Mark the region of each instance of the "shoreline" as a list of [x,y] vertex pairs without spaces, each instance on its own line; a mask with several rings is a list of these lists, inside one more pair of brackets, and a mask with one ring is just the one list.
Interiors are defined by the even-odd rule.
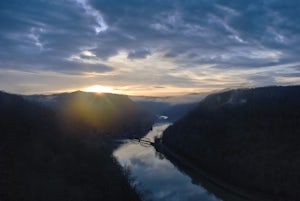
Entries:
[[174,160],[180,164],[181,165],[185,167],[190,171],[197,176],[198,176],[205,180],[211,184],[241,199],[253,201],[293,201],[289,199],[280,198],[269,195],[255,191],[254,191],[247,189],[243,189],[235,185],[233,185],[210,175],[199,167],[195,165],[189,161],[179,154],[178,154],[165,145],[161,142],[159,142],[159,143],[155,145],[155,149],[160,152],[164,154],[173,164]]

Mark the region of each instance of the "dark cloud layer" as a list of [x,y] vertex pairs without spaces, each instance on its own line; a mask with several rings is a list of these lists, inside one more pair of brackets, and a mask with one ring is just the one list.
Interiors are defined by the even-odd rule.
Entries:
[[[287,65],[300,62],[299,56],[300,50],[300,1],[296,0],[283,1],[279,0],[246,0],[242,1],[234,0],[190,0],[186,1],[178,0],[124,0],[120,1],[104,0],[55,0],[51,1],[43,0],[1,0],[0,5],[0,69],[12,69],[26,71],[53,71],[68,74],[81,74],[85,72],[95,72],[100,73],[113,71],[118,67],[111,65],[106,61],[122,52],[126,52],[128,60],[135,60],[144,59],[157,53],[161,53],[161,59],[172,59],[179,69],[184,69],[201,71],[201,65],[209,65],[211,69],[221,72],[230,69],[262,69],[280,65]],[[271,85],[277,81],[273,79],[262,79],[254,75],[246,77],[250,81],[261,80],[270,80]],[[293,67],[296,74],[300,69]],[[82,54],[85,50],[90,53]]]
[[74,1],[44,1],[34,0],[24,1],[20,0],[6,1],[0,1],[1,15],[0,17],[1,21],[0,26],[1,30],[0,37],[1,51],[0,55],[1,63],[1,68],[11,68],[23,70],[29,70],[27,69],[38,70],[45,69],[57,71],[79,73],[85,68],[100,72],[112,69],[104,65],[89,65],[78,62],[72,62],[68,60],[69,57],[79,52],[81,48],[92,45],[94,36],[93,23],[93,19],[83,16],[83,9]]
[[[96,8],[102,11],[105,19],[115,29],[113,34],[116,42],[112,48],[127,49],[146,47],[152,49],[162,49],[168,51],[168,55],[183,55],[178,61],[189,64],[195,64],[212,63],[219,67],[260,67],[283,63],[293,62],[298,61],[299,45],[299,37],[300,3],[297,1],[291,1],[284,3],[280,0],[266,1],[201,1],[197,0],[185,1],[143,1],[135,0],[118,2],[108,1],[91,1],[92,5]],[[103,42],[99,49],[109,46],[110,43]],[[191,59],[187,56],[191,53],[194,54],[195,59]],[[117,51],[110,51],[113,53]]]

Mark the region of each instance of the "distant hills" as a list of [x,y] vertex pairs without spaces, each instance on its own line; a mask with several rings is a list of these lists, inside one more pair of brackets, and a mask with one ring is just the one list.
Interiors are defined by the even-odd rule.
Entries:
[[[90,101],[94,99],[94,103],[101,103],[96,107],[99,109],[104,108],[108,109],[110,107],[107,102],[108,100],[113,102],[118,100],[119,102],[118,106],[124,105],[124,107],[119,108],[115,108],[115,111],[121,111],[124,109],[135,108],[129,105],[133,104],[139,107],[140,112],[146,112],[148,116],[150,114],[157,117],[163,116],[168,117],[164,120],[168,121],[173,122],[183,116],[192,109],[196,106],[197,102],[203,99],[207,94],[205,93],[199,93],[189,94],[178,96],[159,97],[135,96],[128,96],[105,93],[100,94],[94,93],[90,93],[79,91],[70,93],[64,93],[48,95],[30,95],[24,96],[25,99],[43,104],[48,106],[54,109],[64,110],[64,105],[68,104],[70,99],[74,101],[73,97],[76,97],[77,100],[81,99],[86,103],[82,109],[86,109],[85,107],[89,107],[84,100],[84,95],[90,99],[89,104],[94,104]],[[98,107],[102,104],[106,105],[106,107]],[[102,123],[100,122],[95,123],[99,126]],[[91,97],[97,97],[98,99],[93,98]],[[114,97],[118,97],[116,100]],[[107,123],[101,122],[107,125]],[[122,103],[120,102],[122,98]],[[101,111],[98,112],[102,113]]]
[[282,200],[300,200],[300,195],[299,191],[300,185],[300,110],[300,86],[288,86],[286,87],[266,87],[251,89],[244,89],[232,90],[220,93],[209,95],[202,101],[190,112],[167,129],[164,133],[162,139],[163,144],[182,156],[186,158],[209,174],[215,177],[234,185],[247,189],[269,195]]
[[164,102],[160,102],[142,101],[138,101],[137,104],[140,105],[141,108],[143,108],[154,115],[156,115],[158,118],[163,117],[167,118],[163,120],[166,120],[164,121],[174,122],[185,115],[187,113],[194,108],[197,104],[198,103],[186,103],[172,104]]
[[130,186],[126,178],[125,173],[111,156],[115,145],[111,143],[113,139],[143,136],[150,129],[155,117],[142,109],[127,97],[113,94],[96,94],[81,92],[68,93],[49,96],[26,97],[0,92],[0,200],[22,200],[26,201],[55,200],[72,200],[76,201],[89,200],[140,200],[137,193]]
[[154,120],[154,115],[130,100],[127,96],[107,93],[93,93],[78,91],[74,92],[48,95],[38,95],[24,96],[25,99],[42,104],[43,105],[49,107],[55,111],[60,119],[61,126],[70,131],[77,132],[83,129],[87,129],[91,132],[106,135],[116,135],[122,137],[136,136],[137,137],[146,130],[150,129]]
[[198,102],[208,95],[209,93],[204,92],[202,93],[190,93],[181,95],[156,97],[157,96],[130,96],[130,99],[134,101],[135,102],[150,102],[165,103],[173,105],[183,104],[192,103]]
[[164,117],[163,120],[171,122],[174,122],[185,115],[188,112],[194,108],[200,100],[201,100],[208,94],[204,93],[196,93],[192,94],[188,94],[179,96],[159,97],[130,97],[133,101],[140,105],[143,108],[158,117]]

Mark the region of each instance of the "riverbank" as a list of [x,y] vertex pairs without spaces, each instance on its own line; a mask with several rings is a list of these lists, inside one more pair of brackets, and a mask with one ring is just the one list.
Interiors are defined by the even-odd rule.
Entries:
[[[130,176],[133,180],[133,184],[136,190],[141,193],[142,200],[161,201],[171,201],[175,200],[186,201],[196,200],[215,201],[221,201],[217,196],[216,198],[215,193],[200,185],[196,185],[193,178],[183,172],[176,166],[168,160],[161,154],[155,151],[154,147],[150,146],[144,146],[139,143],[134,143],[131,141],[125,141],[123,145],[114,152],[114,156],[123,167],[127,168],[130,172]],[[152,141],[154,138],[161,136],[162,132],[170,125],[167,123],[162,123],[153,125],[153,130],[148,133],[145,137]],[[237,201],[236,199],[231,201]]]
[[291,86],[289,87],[268,87],[249,89],[232,90],[225,92],[210,95],[200,102],[197,107],[184,117],[176,122],[165,130],[162,139],[163,143],[180,155],[202,169],[209,174],[221,180],[237,186],[242,189],[248,189],[252,192],[272,197],[271,200],[300,200],[299,182],[300,178],[300,149],[299,145],[300,137],[300,112],[298,108],[300,108],[300,86]]
[[[246,200],[253,201],[291,201],[290,199],[282,198],[277,197],[253,190],[247,189],[243,189],[235,185],[229,183],[225,181],[219,179],[211,175],[204,171],[199,167],[195,165],[190,161],[184,158],[184,157],[162,143],[155,142],[155,149],[164,155],[166,158],[179,167],[186,169],[185,173],[189,174],[190,173],[197,175],[201,178],[201,183],[208,182],[210,186],[210,184],[216,185],[212,188],[218,187],[221,191],[225,191],[235,195],[237,198],[233,198],[239,201],[248,201]],[[232,201],[234,199],[231,197],[228,201]]]

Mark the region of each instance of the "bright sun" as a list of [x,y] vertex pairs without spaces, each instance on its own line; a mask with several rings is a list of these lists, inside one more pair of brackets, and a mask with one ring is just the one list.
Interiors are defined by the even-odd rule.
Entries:
[[104,93],[117,93],[117,91],[110,87],[106,86],[97,85],[93,85],[93,86],[88,87],[82,90],[88,92]]

